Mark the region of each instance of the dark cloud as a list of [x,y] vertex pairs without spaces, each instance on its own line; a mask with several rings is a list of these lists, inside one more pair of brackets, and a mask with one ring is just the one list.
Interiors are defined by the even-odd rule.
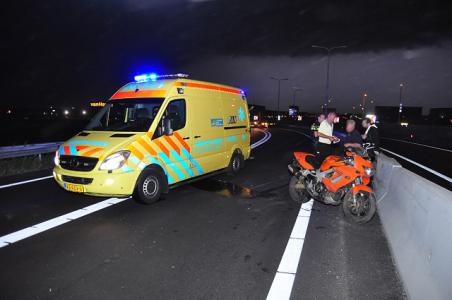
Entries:
[[[284,56],[303,59],[319,55],[309,45],[314,44],[347,44],[346,54],[380,52],[396,49],[416,49],[428,46],[438,46],[452,37],[452,32],[449,20],[452,5],[438,1],[359,1],[218,0],[214,1],[196,0],[112,0],[108,1],[96,0],[62,1],[50,0],[24,2],[16,1],[3,9],[1,54],[2,82],[5,97],[2,102],[27,103],[40,102],[67,103],[80,102],[108,96],[116,88],[137,73],[151,69],[178,71],[185,67],[219,57],[255,57],[259,63],[267,63],[262,58]],[[230,71],[224,80],[234,82],[237,71]],[[199,71],[208,78],[216,78],[215,74]],[[273,59],[267,64],[274,66]]]

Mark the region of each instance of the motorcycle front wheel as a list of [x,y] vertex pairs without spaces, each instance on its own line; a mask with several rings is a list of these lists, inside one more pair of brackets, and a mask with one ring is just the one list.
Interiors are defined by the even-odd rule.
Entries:
[[304,181],[299,179],[295,176],[292,176],[289,183],[289,193],[292,200],[297,203],[300,204],[308,202],[310,199],[305,187]]
[[348,191],[344,198],[342,207],[346,218],[351,219],[358,223],[366,223],[370,221],[375,214],[376,210],[376,200],[374,194],[363,191],[358,192],[355,196],[351,191]]

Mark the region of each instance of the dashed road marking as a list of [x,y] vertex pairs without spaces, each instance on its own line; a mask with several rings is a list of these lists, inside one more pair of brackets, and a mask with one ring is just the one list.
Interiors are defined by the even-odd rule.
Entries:
[[51,175],[49,176],[48,176],[32,179],[19,182],[17,182],[9,184],[1,185],[0,188],[1,189],[10,187],[24,184],[34,182],[43,180],[53,178],[53,176]]
[[282,300],[289,299],[290,297],[298,266],[301,255],[304,242],[314,200],[313,199],[303,204],[302,205],[293,228],[288,242],[273,281],[269,292],[267,296],[267,300]]
[[74,211],[57,217],[34,225],[0,237],[0,248],[4,247],[27,238],[48,230],[80,218],[87,215],[122,202],[131,198],[110,198],[105,200],[80,209]]

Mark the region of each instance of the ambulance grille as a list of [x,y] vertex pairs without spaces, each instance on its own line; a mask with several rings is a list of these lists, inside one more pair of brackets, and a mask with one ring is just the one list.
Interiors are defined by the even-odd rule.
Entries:
[[79,156],[75,156],[61,155],[60,158],[60,164],[63,169],[71,170],[76,171],[85,171],[85,172],[93,170],[96,165],[98,161],[98,158],[85,157]]
[[66,182],[77,184],[88,185],[86,184],[91,184],[93,180],[93,178],[89,178],[77,177],[72,176],[62,175],[62,180]]

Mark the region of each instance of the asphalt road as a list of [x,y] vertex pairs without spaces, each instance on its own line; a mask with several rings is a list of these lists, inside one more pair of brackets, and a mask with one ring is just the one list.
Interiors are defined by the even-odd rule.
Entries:
[[[311,145],[304,136],[281,129],[272,129],[272,139],[253,151],[253,157],[237,177],[221,175],[174,189],[164,200],[148,206],[138,204],[130,199],[0,249],[0,299],[265,299],[268,293],[298,214],[300,207],[289,200],[287,165],[293,151],[306,149]],[[314,203],[292,293],[292,299],[404,299],[404,293],[394,267],[378,216],[368,224],[360,225],[346,222],[339,208]],[[0,236],[87,206],[106,199],[72,194],[60,189],[52,179],[48,179],[0,190]],[[27,179],[43,174],[30,174],[22,178]]]

